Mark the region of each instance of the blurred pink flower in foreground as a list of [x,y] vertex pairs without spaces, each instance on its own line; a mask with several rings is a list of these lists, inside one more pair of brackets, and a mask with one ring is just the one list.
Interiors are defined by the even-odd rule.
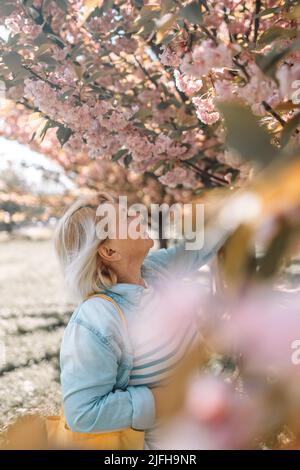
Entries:
[[261,403],[237,392],[233,384],[225,382],[221,378],[206,374],[195,374],[189,385],[184,409],[161,429],[161,444],[164,449],[210,450],[247,448],[253,442],[262,424],[263,416]]
[[168,449],[235,449],[258,448],[267,438],[274,439],[275,435],[280,447],[279,435],[282,428],[288,424],[296,436],[300,431],[297,417],[300,404],[300,385],[299,381],[300,363],[300,332],[299,293],[289,293],[277,291],[270,287],[261,287],[253,289],[234,302],[230,299],[208,298],[204,304],[202,299],[201,332],[212,348],[211,361],[216,361],[216,357],[230,358],[237,369],[238,375],[225,369],[217,376],[213,369],[200,367],[194,372],[187,383],[184,404],[174,417],[160,429],[161,448]]
[[270,289],[261,288],[254,290],[245,296],[235,305],[230,308],[230,319],[222,324],[214,334],[214,338],[218,347],[226,354],[234,352],[240,355],[244,367],[250,372],[278,374],[280,378],[295,377],[299,380],[300,370],[300,364],[295,363],[296,354],[295,349],[296,342],[300,340],[300,314],[299,310],[300,298],[299,293],[290,293],[281,292]]

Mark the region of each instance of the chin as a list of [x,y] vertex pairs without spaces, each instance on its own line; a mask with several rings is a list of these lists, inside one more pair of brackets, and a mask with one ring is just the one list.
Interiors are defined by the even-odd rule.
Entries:
[[154,245],[154,242],[150,237],[148,238],[147,238],[143,240],[146,251],[147,254],[148,252]]
[[152,248],[154,246],[154,242],[153,239],[149,238],[148,242],[149,241],[150,248]]

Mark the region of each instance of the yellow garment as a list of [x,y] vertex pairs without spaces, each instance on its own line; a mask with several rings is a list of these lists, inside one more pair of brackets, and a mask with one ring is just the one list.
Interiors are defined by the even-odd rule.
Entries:
[[[48,416],[46,419],[46,426],[48,442],[50,447],[86,449],[113,450],[140,450],[144,448],[144,438],[145,432],[136,430],[131,428],[115,431],[95,433],[83,433],[71,431],[66,422],[63,410],[59,416]],[[103,294],[95,294],[88,297],[88,298],[97,296],[106,299],[114,304],[126,327],[127,327],[126,319],[119,305],[111,298]]]

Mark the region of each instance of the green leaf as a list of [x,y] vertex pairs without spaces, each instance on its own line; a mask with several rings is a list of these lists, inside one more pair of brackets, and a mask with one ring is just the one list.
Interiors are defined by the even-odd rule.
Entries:
[[16,2],[12,3],[4,2],[3,1],[1,5],[0,3],[0,16],[2,17],[6,17],[8,16],[16,10]]
[[59,95],[58,99],[61,101],[64,101],[68,98],[74,93],[74,89],[72,88],[70,88],[60,95]]
[[11,48],[17,44],[21,37],[21,34],[19,33],[12,36],[9,36],[8,40],[7,41],[7,45]]
[[27,77],[31,77],[32,75],[30,71],[30,70],[27,69],[23,67],[19,69],[14,73],[14,76],[15,80],[13,80],[14,82],[17,81],[22,80],[24,83],[24,79]]
[[205,8],[208,13],[210,11],[207,0],[200,0],[200,2]]
[[280,10],[280,8],[276,7],[272,7],[274,8],[268,8],[262,11],[258,14],[254,16],[255,18],[260,17],[268,16],[272,14],[278,13]]
[[157,80],[161,78],[162,74],[161,76],[161,73],[157,73],[151,76],[153,77],[150,77],[154,80]]
[[27,7],[27,10],[32,18],[35,20],[38,20],[38,24],[41,24],[41,19],[42,19],[40,15],[39,11],[38,11],[34,8],[29,7],[28,9]]
[[127,153],[128,153],[128,150],[126,149],[120,149],[119,151],[115,153],[112,157],[112,161],[117,161],[123,156]]
[[140,17],[135,23],[134,21],[133,27],[139,27],[147,25],[147,23],[154,19],[155,18],[159,17],[159,11],[156,9],[152,9],[144,7],[143,7],[140,13]]
[[[177,19],[177,15],[169,13],[170,14],[166,14],[158,20],[156,20],[157,34],[156,36],[157,44],[161,43],[163,39],[167,36],[170,30],[172,30],[173,26]],[[144,27],[144,31],[147,31],[146,27],[145,29]]]
[[9,88],[23,84],[24,84],[24,80],[23,78],[19,79],[20,78],[15,78],[12,80],[3,80],[3,78],[1,78],[5,83],[6,84],[6,88],[9,89]]
[[10,71],[14,73],[15,72],[22,67],[22,56],[16,52],[14,51],[12,51],[8,53],[3,55],[3,60],[5,64],[10,70]]
[[113,8],[114,4],[114,1],[112,0],[105,0],[103,3],[103,4],[102,8],[104,12],[106,12]]
[[44,53],[38,56],[37,55],[37,59],[41,62],[45,63],[49,65],[57,65],[57,61],[55,60],[51,54],[47,53]]
[[273,26],[264,32],[260,38],[258,42],[258,44],[262,45],[266,45],[271,43],[276,40],[287,38],[292,38],[296,35],[297,31],[296,29],[288,29],[281,27],[277,26]]
[[154,172],[155,171],[163,165],[165,161],[161,159],[161,160],[158,161],[154,163],[154,164],[151,169]]
[[45,10],[50,4],[51,2],[52,4],[52,0],[44,0],[43,3],[42,7],[43,5],[43,10]]
[[184,7],[181,11],[181,16],[187,20],[192,24],[200,24],[202,23],[203,15],[201,11],[201,7],[199,1],[195,1]]
[[143,30],[144,35],[148,35],[152,33],[151,32],[156,29],[156,25],[154,21],[153,22],[152,20],[148,22],[144,25]]
[[60,126],[56,133],[56,135],[61,145],[61,147],[68,141],[73,132],[70,128],[64,126]]
[[287,144],[290,138],[300,125],[300,112],[297,114],[291,119],[288,122],[285,126],[282,133],[281,138],[281,145],[284,146]]
[[46,123],[41,132],[40,133],[40,137],[42,142],[43,140],[46,135],[47,131],[51,128],[58,127],[59,125],[56,121],[48,119]]
[[57,5],[59,6],[61,10],[63,10],[66,14],[68,11],[68,2],[65,0],[56,0]]
[[164,14],[168,13],[174,8],[175,4],[174,0],[163,0],[165,1],[161,2],[161,16],[166,15]]
[[141,9],[144,5],[144,1],[142,0],[134,0],[134,3],[137,9]]
[[148,108],[143,108],[139,110],[132,116],[131,120],[132,119],[138,119],[142,121],[144,121],[148,118],[152,116],[152,110]]
[[130,154],[126,155],[126,156],[124,160],[125,167],[128,168],[130,163],[133,159],[131,154]]
[[238,152],[242,159],[249,161],[256,161],[262,166],[266,165],[276,158],[279,152],[276,148],[271,145],[269,135],[260,125],[257,117],[252,112],[250,108],[234,102],[219,103],[217,103],[217,106],[224,118],[227,131],[227,143],[228,147]]
[[44,46],[47,42],[49,45],[49,47],[52,46],[52,42],[50,42],[47,36],[47,35],[42,32],[33,40],[34,45],[38,46],[39,47]]

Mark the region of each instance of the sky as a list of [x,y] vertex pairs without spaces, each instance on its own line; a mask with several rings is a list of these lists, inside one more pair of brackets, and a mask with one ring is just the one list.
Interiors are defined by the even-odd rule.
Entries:
[[[11,166],[14,170],[27,184],[34,193],[44,193],[48,194],[55,193],[62,193],[66,188],[70,189],[74,188],[74,184],[69,178],[64,175],[64,172],[61,166],[46,157],[15,141],[8,140],[3,137],[0,137],[0,180],[1,178],[1,171]],[[38,167],[40,167],[51,172],[58,173],[60,182],[58,183],[44,179],[43,177],[44,171]]]
[[[72,189],[74,185],[71,180],[64,175],[62,167],[46,157],[38,153],[31,150],[27,147],[16,142],[0,137],[0,180],[1,178],[1,171],[9,167],[10,164],[17,174],[21,176],[31,188],[33,192],[50,194],[53,193],[60,193],[66,189]],[[47,170],[59,173],[60,184],[46,180],[42,177],[44,172],[36,167],[42,167]],[[5,40],[8,38],[9,32],[3,25],[0,28],[0,37]],[[26,167],[22,166],[23,161]]]

